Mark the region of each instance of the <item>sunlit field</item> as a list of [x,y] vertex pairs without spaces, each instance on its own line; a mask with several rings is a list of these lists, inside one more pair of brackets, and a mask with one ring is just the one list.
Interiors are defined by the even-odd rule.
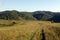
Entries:
[[[10,21],[6,20],[0,20],[0,24],[4,26],[0,26],[0,40],[42,40],[43,39],[42,30],[44,30],[44,36],[45,34],[44,38],[45,36],[45,40],[60,40],[60,23],[54,23],[47,21],[17,21],[11,20],[13,21],[9,20]],[[13,23],[15,24],[10,26],[10,24],[11,24]],[[3,25],[4,24],[6,25]]]

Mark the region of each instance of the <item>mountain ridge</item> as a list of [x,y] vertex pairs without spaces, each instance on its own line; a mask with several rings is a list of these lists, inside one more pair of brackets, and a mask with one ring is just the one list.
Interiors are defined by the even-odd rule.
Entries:
[[41,21],[39,20],[46,21],[51,21],[56,22],[60,22],[60,12],[56,12],[46,11],[41,11],[29,12],[20,12],[15,10],[9,11],[10,10],[6,11],[1,11],[0,14],[0,19],[7,20],[22,20],[20,19],[27,20],[37,20]]

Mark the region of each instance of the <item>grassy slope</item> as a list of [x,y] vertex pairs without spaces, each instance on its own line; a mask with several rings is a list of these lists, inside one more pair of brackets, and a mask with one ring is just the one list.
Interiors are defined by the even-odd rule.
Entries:
[[[54,28],[59,27],[60,27],[60,23],[54,23],[43,21],[28,21],[24,23],[22,23],[22,22],[17,24],[13,26],[7,27],[0,27],[0,40],[41,40],[42,36],[41,35],[41,30],[43,29],[45,34],[46,40],[59,40],[58,33],[57,35],[56,31],[53,30],[57,30]],[[57,37],[56,38],[56,36],[57,36]],[[53,39],[53,37],[54,37],[54,38]]]

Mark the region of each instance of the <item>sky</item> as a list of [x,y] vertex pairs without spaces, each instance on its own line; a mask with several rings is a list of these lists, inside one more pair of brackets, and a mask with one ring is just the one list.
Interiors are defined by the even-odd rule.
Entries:
[[0,0],[0,11],[8,10],[12,10],[25,11],[31,12],[34,11],[47,11],[60,12],[60,0]]

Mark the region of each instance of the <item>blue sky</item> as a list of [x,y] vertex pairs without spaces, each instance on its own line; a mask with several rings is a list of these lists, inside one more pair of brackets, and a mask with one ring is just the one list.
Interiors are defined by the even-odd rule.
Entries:
[[51,11],[60,12],[60,0],[0,0],[0,11],[7,10],[12,10],[25,11],[30,11],[28,12],[37,11]]

